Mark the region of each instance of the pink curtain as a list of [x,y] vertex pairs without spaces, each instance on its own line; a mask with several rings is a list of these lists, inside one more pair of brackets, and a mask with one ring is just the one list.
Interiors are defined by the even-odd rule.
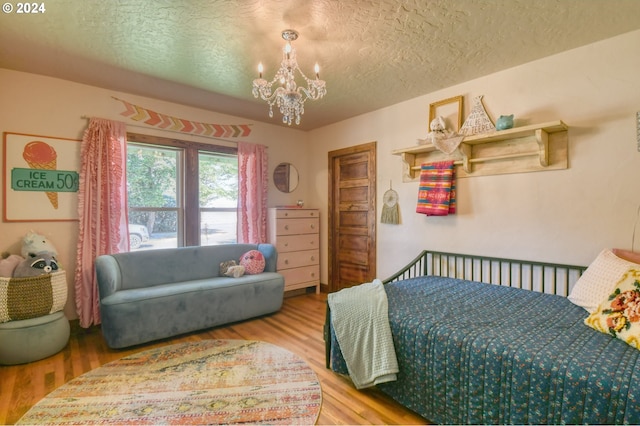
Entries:
[[267,209],[268,167],[266,147],[262,145],[238,142],[238,162],[239,176],[237,234],[238,243],[250,243],[254,244],[267,242]]
[[126,177],[126,129],[124,123],[96,118],[91,118],[88,128],[84,134],[81,146],[81,166],[79,176],[78,206],[79,216],[79,231],[77,251],[77,262],[75,274],[75,300],[81,327],[87,328],[94,324],[100,324],[99,298],[94,266],[94,260],[99,255],[129,251],[128,232]]

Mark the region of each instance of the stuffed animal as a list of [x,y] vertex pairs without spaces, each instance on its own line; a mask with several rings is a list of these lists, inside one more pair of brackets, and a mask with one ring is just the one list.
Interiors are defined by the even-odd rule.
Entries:
[[43,235],[31,231],[26,234],[23,240],[22,252],[21,253],[23,258],[28,259],[30,256],[30,254],[34,254],[42,252],[48,252],[54,257],[58,255],[57,251],[54,245]]
[[19,278],[20,277],[33,277],[58,271],[58,266],[56,258],[48,251],[43,251],[35,254],[31,254],[19,264],[14,270],[13,277]]
[[225,275],[230,277],[237,278],[238,278],[244,275],[245,271],[245,270],[244,266],[240,265],[233,265],[235,266],[230,266],[225,273]]
[[220,275],[222,276],[226,275],[229,268],[237,265],[236,261],[234,260],[228,260],[230,261],[225,261],[220,263]]
[[15,270],[19,263],[25,260],[21,256],[17,255],[12,255],[6,252],[4,252],[0,261],[0,277],[12,277]]
[[238,263],[243,266],[245,270],[244,273],[249,274],[258,274],[264,272],[266,262],[264,256],[260,251],[256,250],[250,250],[242,255]]
[[446,129],[446,125],[443,117],[442,116],[438,116],[432,120],[430,124],[430,129],[432,132],[436,132],[443,133]]
[[432,120],[430,124],[430,128],[431,132],[429,132],[426,139],[432,143],[439,139],[442,139],[448,137],[448,133],[444,119],[441,115]]

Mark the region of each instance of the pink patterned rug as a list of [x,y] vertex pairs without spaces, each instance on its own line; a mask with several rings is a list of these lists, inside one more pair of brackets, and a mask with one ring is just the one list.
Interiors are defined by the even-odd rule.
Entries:
[[318,378],[310,367],[298,356],[275,345],[258,341],[230,340],[208,340],[173,345],[146,351],[123,358],[86,373],[61,386],[35,405],[19,420],[18,424],[213,424],[312,424],[316,422],[322,404],[322,393]]

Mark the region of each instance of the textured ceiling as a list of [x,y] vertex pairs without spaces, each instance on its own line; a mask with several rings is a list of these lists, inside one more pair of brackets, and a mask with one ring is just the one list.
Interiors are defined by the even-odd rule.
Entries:
[[39,14],[4,13],[0,15],[0,67],[52,76],[115,90],[142,95],[275,124],[281,123],[279,112],[269,120],[267,104],[252,97],[251,84],[257,73],[257,63],[263,61],[266,78],[271,78],[279,64],[282,46],[281,31],[288,28],[296,29],[301,36],[294,44],[298,51],[298,62],[305,73],[311,76],[314,62],[321,64],[321,78],[326,79],[328,92],[323,100],[308,102],[299,129],[308,130],[335,122],[504,69],[640,28],[640,0],[634,0],[344,0],[44,0],[46,12]]

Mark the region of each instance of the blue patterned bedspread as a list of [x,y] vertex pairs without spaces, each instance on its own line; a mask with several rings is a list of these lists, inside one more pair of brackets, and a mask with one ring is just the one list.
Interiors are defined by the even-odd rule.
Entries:
[[[500,286],[440,277],[419,277],[386,285],[389,308],[389,317],[400,370],[397,381],[378,386],[381,390],[403,405],[433,422],[452,424],[640,424],[640,351],[613,337],[596,331],[583,324],[588,313],[564,297]],[[332,368],[339,373],[347,374],[337,341],[332,333]]]

